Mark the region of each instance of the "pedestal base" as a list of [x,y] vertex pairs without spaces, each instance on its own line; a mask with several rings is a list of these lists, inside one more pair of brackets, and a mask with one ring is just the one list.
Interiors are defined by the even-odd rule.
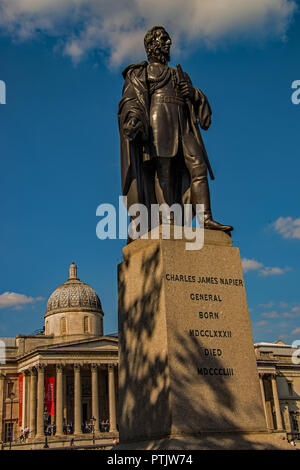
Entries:
[[274,433],[270,434],[266,433],[211,433],[203,434],[187,436],[175,435],[167,437],[163,439],[134,442],[129,442],[117,445],[116,450],[193,450],[293,450],[297,449],[287,442],[285,433]]
[[217,445],[218,439],[228,443],[233,439],[227,434],[266,432],[266,423],[263,409],[239,249],[232,246],[231,236],[222,232],[205,230],[203,249],[196,251],[186,251],[186,240],[139,239],[126,246],[123,250],[124,261],[119,267],[119,335],[120,361],[119,374],[120,444],[147,440],[149,446],[172,445],[178,442],[191,443],[191,436],[215,436],[204,441],[193,437],[193,445]]

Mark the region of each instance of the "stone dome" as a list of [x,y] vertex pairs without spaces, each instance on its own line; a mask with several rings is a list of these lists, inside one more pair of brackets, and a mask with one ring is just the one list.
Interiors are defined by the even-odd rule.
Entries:
[[95,290],[85,283],[81,281],[77,276],[77,268],[74,262],[72,263],[69,270],[70,273],[69,278],[66,282],[58,287],[49,297],[45,317],[53,313],[66,312],[72,311],[73,312],[77,311],[84,312],[98,312],[103,314],[101,303],[99,298]]

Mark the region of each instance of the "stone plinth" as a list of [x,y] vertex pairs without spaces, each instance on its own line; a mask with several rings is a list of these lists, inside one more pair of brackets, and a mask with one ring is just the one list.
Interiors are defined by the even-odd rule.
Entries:
[[176,436],[184,441],[215,433],[226,436],[239,435],[239,441],[243,443],[245,433],[255,434],[266,432],[266,425],[260,389],[239,249],[232,246],[231,236],[221,232],[205,230],[205,240],[203,248],[197,251],[186,251],[185,246],[186,240],[138,239],[123,249],[124,260],[119,266],[119,333],[120,349],[119,386],[120,414],[119,419],[120,443],[144,441],[172,440]]

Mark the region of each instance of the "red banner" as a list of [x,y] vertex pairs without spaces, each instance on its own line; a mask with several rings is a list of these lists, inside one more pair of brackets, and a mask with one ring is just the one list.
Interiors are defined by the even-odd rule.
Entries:
[[55,377],[47,377],[45,383],[45,406],[50,416],[55,414],[54,404],[55,388]]
[[18,378],[19,380],[19,426],[22,426],[22,420],[23,402],[23,374],[19,374]]

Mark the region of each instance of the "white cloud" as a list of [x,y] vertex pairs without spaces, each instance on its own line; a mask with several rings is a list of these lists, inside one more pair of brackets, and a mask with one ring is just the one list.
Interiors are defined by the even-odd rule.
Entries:
[[279,316],[278,312],[274,311],[270,311],[272,312],[263,312],[262,315],[263,317],[270,318],[278,318]]
[[279,217],[272,225],[272,226],[276,232],[280,234],[283,238],[294,239],[300,239],[300,218],[294,219],[291,217]]
[[264,326],[268,324],[269,322],[264,320],[262,321],[257,322],[256,321],[255,326]]
[[43,297],[36,297],[36,298],[13,292],[5,292],[2,294],[0,294],[0,309],[9,307],[13,307],[18,310],[22,308],[22,305],[27,304],[34,303],[34,302],[43,300]]
[[281,275],[285,273],[285,272],[289,270],[289,268],[270,267],[264,267],[264,268],[260,270],[260,274],[265,276],[274,275]]
[[275,37],[284,40],[288,27],[297,7],[295,0],[200,0],[114,0],[110,1],[106,0],[0,0],[0,27],[4,33],[9,34],[15,39],[22,40],[33,38],[40,34],[47,34],[61,39],[63,46],[63,52],[75,61],[79,61],[85,53],[96,49],[109,54],[111,64],[118,65],[126,59],[138,60],[144,56],[142,40],[146,30],[155,24],[163,24],[169,31],[179,48],[179,40],[181,46],[196,43],[214,46],[228,37],[238,37],[245,36],[250,38]]
[[298,315],[297,314],[289,313],[291,312],[284,312],[280,315],[283,317],[288,318],[294,318]]
[[269,302],[265,304],[259,304],[260,307],[267,308],[271,308],[276,304],[272,301]]
[[254,259],[250,259],[244,258],[242,260],[242,265],[244,273],[245,273],[252,270],[256,270],[258,271],[260,275],[266,276],[275,275],[281,275],[291,269],[288,267],[283,268],[275,267],[269,267],[262,265],[264,264]]
[[251,270],[257,270],[263,268],[263,264],[253,259],[242,258],[242,264],[243,270],[245,273]]
[[284,308],[282,309],[287,308],[289,307],[289,304],[287,302],[281,301],[279,303],[280,308]]
[[291,333],[291,335],[293,335],[300,334],[300,327],[296,327]]
[[277,311],[271,311],[269,312],[264,312],[260,315],[263,317],[268,318],[278,318],[282,317],[287,318],[295,318],[299,316],[300,314],[298,313],[292,313],[287,311],[282,313],[278,313]]

